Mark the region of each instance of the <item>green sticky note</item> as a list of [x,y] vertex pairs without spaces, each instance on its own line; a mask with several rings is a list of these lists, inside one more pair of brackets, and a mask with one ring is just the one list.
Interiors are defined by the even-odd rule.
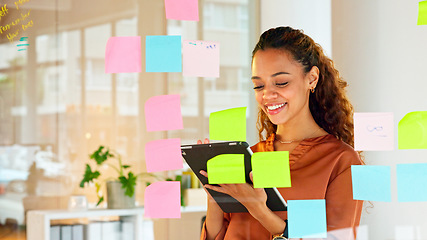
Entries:
[[246,183],[245,176],[244,158],[244,154],[220,154],[208,160],[207,165],[208,180],[209,184],[229,184]]
[[427,149],[427,111],[417,111],[415,112],[411,112],[404,116],[400,121],[398,125],[398,149]]
[[418,20],[417,25],[427,25],[427,1],[421,1],[420,3],[419,1],[419,5]]
[[289,151],[276,151],[272,152],[257,152],[253,154],[251,160],[254,188],[269,188],[276,187],[280,188],[285,187],[291,187],[290,169],[289,162]]
[[209,129],[210,139],[214,140],[231,141],[246,141],[246,107],[241,107],[239,108],[234,108],[216,112],[211,113],[209,119]]

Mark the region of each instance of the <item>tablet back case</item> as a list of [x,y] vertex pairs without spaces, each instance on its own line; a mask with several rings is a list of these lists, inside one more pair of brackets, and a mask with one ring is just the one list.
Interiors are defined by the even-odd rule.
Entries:
[[[183,157],[196,175],[203,185],[208,183],[208,179],[199,173],[200,170],[207,171],[206,165],[208,160],[220,154],[244,154],[245,170],[246,182],[251,183],[249,175],[251,168],[251,152],[249,146],[246,142],[224,142],[220,143],[191,145],[185,145],[181,147]],[[228,195],[214,191],[208,188],[207,190],[215,200],[224,212],[228,213],[243,212],[249,212],[240,202]],[[283,200],[278,192],[272,188],[266,188],[265,190],[268,196],[267,201],[267,206],[273,211],[286,211],[286,207]]]

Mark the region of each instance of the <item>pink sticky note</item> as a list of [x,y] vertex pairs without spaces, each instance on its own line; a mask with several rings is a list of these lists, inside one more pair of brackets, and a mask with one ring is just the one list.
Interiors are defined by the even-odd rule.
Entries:
[[376,112],[368,113],[354,113],[354,130],[355,150],[360,151],[390,151],[394,149],[394,116],[392,112]]
[[108,40],[105,53],[105,73],[122,73],[137,72],[141,72],[141,36],[132,36],[130,37],[110,37]]
[[198,0],[165,0],[165,4],[166,18],[169,19],[181,20],[194,21],[199,21]]
[[208,77],[219,77],[220,61],[220,46],[219,42],[199,41],[193,41],[185,40],[183,43],[183,76]]
[[148,186],[145,191],[144,202],[144,216],[148,218],[181,218],[181,206],[180,181],[163,181],[161,182],[156,182]]
[[170,130],[183,129],[183,123],[181,111],[180,100],[180,95],[176,94],[177,95],[162,95],[153,97],[147,100],[145,104],[145,109],[146,127],[148,132],[155,131],[163,131]]
[[146,143],[145,148],[145,157],[147,172],[153,172],[183,169],[183,162],[181,152],[181,141],[178,137],[173,139],[167,139],[157,140]]

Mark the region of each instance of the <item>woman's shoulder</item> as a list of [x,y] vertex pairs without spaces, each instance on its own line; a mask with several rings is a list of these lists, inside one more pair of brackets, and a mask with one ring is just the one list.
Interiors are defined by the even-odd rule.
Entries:
[[348,144],[337,138],[334,135],[330,134],[326,136],[316,145],[317,150],[322,149],[330,154],[331,154],[335,155],[336,159],[343,164],[350,165],[359,165],[363,164],[363,163],[358,152],[354,150],[354,148]]

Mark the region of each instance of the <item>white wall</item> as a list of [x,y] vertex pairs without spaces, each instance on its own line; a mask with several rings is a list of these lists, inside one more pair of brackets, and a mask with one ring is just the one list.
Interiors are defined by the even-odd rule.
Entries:
[[328,56],[331,56],[332,52],[331,37],[331,0],[260,0],[261,14],[261,33],[271,28],[281,26],[289,26],[298,29],[303,29],[305,33],[311,37],[322,46]]
[[392,239],[401,240],[415,240],[427,239],[427,203],[397,203],[396,170],[396,163],[410,163],[427,162],[427,150],[397,150],[397,129],[398,121],[407,113],[412,111],[427,110],[426,92],[427,78],[426,70],[427,66],[427,26],[417,26],[418,0],[333,0],[329,1],[307,0],[266,0],[261,2],[261,31],[280,25],[288,25],[302,29],[317,42],[323,46],[328,54],[332,52],[332,58],[341,74],[349,83],[348,93],[357,112],[393,112],[395,117],[395,146],[396,150],[387,152],[365,152],[365,162],[370,165],[386,165],[391,166],[392,203],[373,202],[373,208],[364,208],[361,224],[367,226],[370,240],[388,240]]
[[395,144],[396,150],[388,152],[365,152],[366,163],[370,165],[391,165],[392,177],[392,203],[373,202],[374,208],[369,210],[370,214],[363,213],[362,224],[369,225],[369,239],[427,239],[427,203],[397,203],[396,173],[396,163],[410,163],[427,162],[427,150],[397,150],[397,126],[400,119],[408,112],[420,110],[427,110],[426,92],[424,87],[427,81],[425,70],[427,63],[427,26],[417,26],[418,0],[360,0],[354,1],[332,0],[333,58],[341,74],[350,83],[349,94],[357,112],[393,112],[395,117]]

